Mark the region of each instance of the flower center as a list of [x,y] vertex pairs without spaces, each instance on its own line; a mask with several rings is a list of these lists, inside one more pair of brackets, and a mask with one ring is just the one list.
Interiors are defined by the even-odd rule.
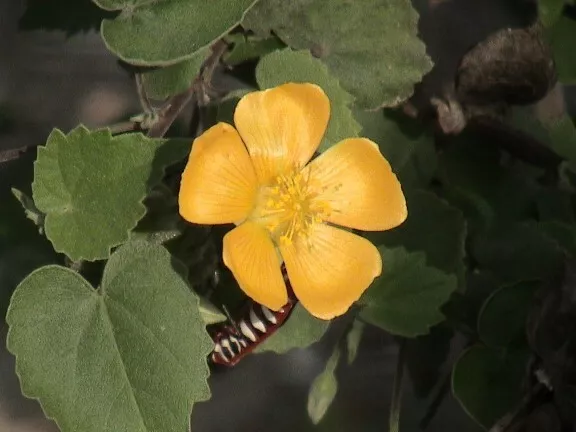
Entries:
[[294,170],[282,175],[277,176],[270,185],[261,188],[258,203],[252,217],[265,226],[270,232],[276,243],[290,245],[297,236],[308,237],[314,225],[320,223],[328,217],[331,211],[329,203],[317,199],[320,189],[311,179],[309,175],[306,177],[299,171]]

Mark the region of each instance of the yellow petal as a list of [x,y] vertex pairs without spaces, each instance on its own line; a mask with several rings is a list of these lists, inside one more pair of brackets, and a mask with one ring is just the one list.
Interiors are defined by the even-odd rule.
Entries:
[[235,124],[252,158],[257,176],[262,183],[266,183],[279,174],[289,169],[301,168],[309,161],[320,144],[328,123],[330,112],[329,100],[321,88],[316,85],[288,83],[275,88],[251,93],[243,97],[238,104],[234,116]]
[[299,237],[290,245],[281,245],[280,249],[294,293],[304,307],[313,315],[322,319],[330,319],[346,312],[380,273],[382,268],[381,256],[375,246],[364,238],[343,230],[323,224],[316,224],[308,238]]
[[268,232],[260,226],[252,222],[245,222],[225,235],[223,247],[223,259],[225,264],[233,273],[241,289],[251,298],[257,302],[273,310],[278,310],[288,302],[287,292],[283,277],[281,272],[279,258]]
[[183,218],[190,222],[201,224],[217,224],[237,222],[245,219],[254,206],[257,189],[256,177],[249,155],[236,130],[230,125],[223,123],[219,123],[206,131],[194,141],[191,153],[186,167],[183,173],[179,195],[179,210]]
[[312,180],[322,188],[317,200],[328,203],[332,211],[327,219],[331,223],[367,231],[391,229],[401,224],[407,217],[406,201],[399,182],[390,165],[380,152],[376,144],[365,138],[352,138],[340,142],[325,152],[306,167],[303,173],[305,177],[309,175]]

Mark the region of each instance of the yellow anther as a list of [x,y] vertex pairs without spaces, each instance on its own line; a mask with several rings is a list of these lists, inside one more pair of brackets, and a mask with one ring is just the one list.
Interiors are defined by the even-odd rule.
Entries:
[[280,175],[269,185],[262,188],[260,204],[255,209],[252,216],[255,221],[260,221],[278,243],[284,245],[291,245],[295,237],[305,241],[313,230],[314,225],[323,222],[332,211],[328,202],[318,202],[318,197],[323,191],[318,183],[312,180],[309,173],[305,176],[300,172],[292,171]]

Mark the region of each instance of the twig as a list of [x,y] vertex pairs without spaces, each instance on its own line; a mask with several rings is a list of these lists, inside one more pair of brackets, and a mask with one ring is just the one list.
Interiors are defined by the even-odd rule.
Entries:
[[528,411],[529,407],[536,397],[545,392],[549,391],[543,384],[537,383],[531,390],[513,410],[507,413],[499,420],[494,424],[488,432],[505,432],[523,415]]
[[419,424],[420,429],[424,430],[428,427],[430,423],[435,417],[446,396],[450,390],[452,372],[450,368],[449,370],[437,391],[434,397],[427,410],[425,415],[422,419]]
[[[163,137],[182,110],[195,96],[199,91],[204,93],[205,86],[209,84],[212,78],[213,73],[222,56],[227,48],[227,44],[223,40],[219,40],[212,46],[212,53],[206,60],[201,68],[202,72],[194,81],[188,89],[181,93],[176,95],[169,99],[159,112],[157,122],[148,130],[148,136],[158,138]],[[204,101],[197,101],[203,104]]]
[[163,137],[182,110],[193,98],[196,91],[196,80],[187,90],[172,97],[161,110],[158,118],[155,124],[148,130],[148,136],[154,138],[159,138]]
[[140,128],[140,126],[138,122],[132,121],[125,121],[127,122],[122,122],[108,126],[108,127],[113,135],[120,134],[127,132],[131,132],[136,130]]
[[406,340],[402,338],[399,344],[399,349],[394,380],[392,397],[390,409],[389,426],[389,432],[399,432],[400,415],[402,398],[403,378],[405,365],[406,347]]

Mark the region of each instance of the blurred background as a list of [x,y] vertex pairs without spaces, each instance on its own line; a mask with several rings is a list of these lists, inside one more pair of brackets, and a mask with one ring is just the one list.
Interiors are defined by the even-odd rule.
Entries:
[[[248,357],[232,369],[214,372],[210,381],[214,398],[193,408],[192,430],[200,432],[321,431],[386,431],[398,347],[392,337],[369,327],[363,336],[357,360],[348,368],[343,361],[338,369],[339,391],[325,418],[317,427],[312,424],[306,413],[307,394],[311,382],[322,370],[344,326],[337,322],[320,343],[306,350],[296,350],[287,355],[261,354]],[[42,145],[54,126],[66,132],[81,123],[91,128],[111,124],[138,112],[139,106],[132,78],[108,52],[96,31],[80,32],[70,36],[60,31],[20,29],[21,18],[26,8],[26,0],[0,0],[0,151]],[[459,60],[468,49],[491,32],[509,25],[519,25],[518,16],[511,8],[529,7],[529,2],[496,0],[414,0],[421,14],[421,34],[436,65],[419,90],[422,98],[427,99],[453,78]],[[0,330],[0,432],[54,432],[58,430],[54,423],[45,418],[39,404],[22,396],[12,357],[5,349],[6,328]],[[466,415],[452,398],[448,397],[441,405],[437,415],[427,429],[432,432],[451,431],[471,432],[481,430]],[[417,399],[406,376],[401,425],[402,432],[416,431],[430,401]],[[422,357],[423,365],[429,360]]]

